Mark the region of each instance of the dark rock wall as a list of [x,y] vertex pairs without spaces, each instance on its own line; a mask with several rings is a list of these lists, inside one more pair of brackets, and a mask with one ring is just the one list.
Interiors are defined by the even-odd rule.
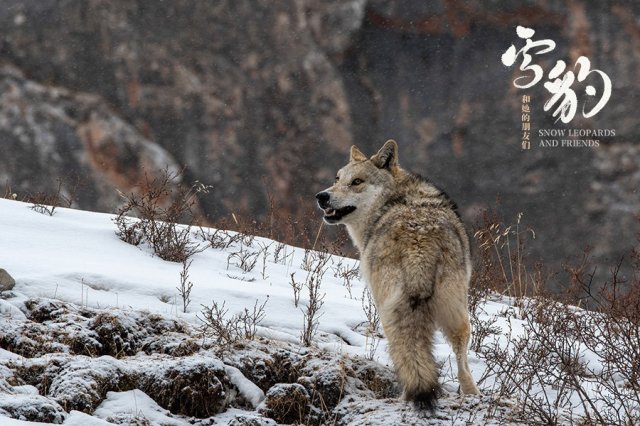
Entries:
[[[401,141],[403,164],[441,184],[461,205],[465,218],[472,218],[477,207],[491,207],[499,195],[507,220],[516,221],[516,212],[524,212],[524,221],[538,232],[533,254],[556,264],[588,245],[594,246],[594,253],[604,264],[610,264],[635,244],[639,227],[636,215],[640,213],[640,158],[639,154],[640,122],[633,110],[638,106],[640,80],[632,78],[631,69],[639,69],[640,27],[635,20],[640,10],[639,3],[589,2],[501,2],[489,7],[483,2],[380,2],[369,3],[362,29],[348,56],[338,65],[345,79],[352,114],[354,140],[371,152],[384,138],[393,137]],[[533,27],[537,32],[536,38],[549,38],[557,42],[557,48],[542,62],[549,70],[557,58],[572,64],[581,54],[590,57],[593,68],[604,69],[614,82],[611,100],[599,114],[589,120],[581,119],[579,112],[571,124],[564,125],[543,111],[543,105],[550,96],[541,83],[525,92],[516,90],[511,83],[517,72],[502,65],[500,55],[512,42],[517,43],[515,28],[517,24]],[[557,128],[616,129],[616,137],[600,138],[600,148],[568,148],[519,150],[521,96],[524,92],[532,97],[532,129]]]
[[[398,139],[402,164],[442,185],[458,203],[469,222],[480,207],[492,206],[499,195],[506,219],[515,221],[517,212],[525,212],[524,221],[538,231],[533,253],[555,263],[590,243],[601,261],[608,263],[632,247],[639,226],[633,215],[640,212],[640,125],[635,108],[639,106],[640,6],[637,2],[583,1],[440,2],[361,0],[316,2],[310,0],[193,2],[6,0],[0,6],[0,58],[49,91],[63,91],[71,107],[82,111],[82,119],[56,114],[23,124],[27,136],[15,134],[24,114],[1,122],[3,155],[0,161],[0,178],[24,190],[46,190],[46,183],[70,169],[92,177],[78,207],[111,210],[116,201],[107,188],[134,184],[139,165],[155,166],[164,160],[185,167],[185,179],[214,185],[213,192],[201,200],[205,213],[213,220],[233,214],[264,219],[270,192],[278,209],[295,215],[313,208],[313,193],[329,184],[353,142],[370,154],[388,138]],[[613,79],[613,94],[606,108],[589,121],[576,118],[567,128],[616,128],[616,137],[602,138],[599,149],[520,149],[520,95],[511,82],[518,72],[501,64],[499,55],[516,40],[515,25],[533,26],[539,37],[556,40],[556,50],[540,61],[549,68],[557,58],[572,63],[583,54]],[[549,96],[541,83],[529,91],[533,110],[532,129],[563,127],[541,110]],[[102,141],[113,143],[117,154],[93,155],[87,140],[94,140],[98,131]],[[47,143],[35,143],[34,126],[47,126]],[[139,159],[146,148],[156,153],[152,164]],[[10,104],[3,89],[0,113]],[[43,157],[56,159],[45,166],[34,159]],[[1,83],[6,87],[12,80],[4,72]],[[34,97],[36,110],[45,101]]]
[[20,71],[10,65],[0,65],[0,179],[3,189],[23,196],[40,192],[53,195],[57,192],[59,185],[63,197],[76,199],[77,205],[85,208],[111,212],[120,200],[116,189],[127,192],[135,189],[136,185],[145,180],[145,170],[150,181],[165,168],[179,177],[180,167],[169,154],[140,135],[137,130],[111,110],[100,97],[90,94],[73,92],[59,87],[48,87],[24,78]]
[[[346,153],[351,142],[349,110],[342,83],[337,71],[315,40],[326,29],[319,24],[314,32],[304,3],[293,1],[269,2],[249,2],[230,0],[215,3],[180,1],[150,3],[145,1],[31,2],[17,1],[4,9],[0,24],[9,29],[4,37],[3,55],[35,79],[101,95],[146,137],[161,146],[186,168],[185,175],[214,186],[216,195],[203,200],[205,209],[214,217],[234,212],[238,215],[260,215],[266,208],[266,192],[263,175],[284,211],[296,210],[299,205],[298,195],[307,199],[318,183],[327,181],[335,172],[315,166],[316,153],[324,149],[327,165],[335,166],[342,157],[330,155],[336,152]],[[348,25],[355,30],[360,25],[362,13],[346,10]],[[340,49],[345,41],[335,40],[327,48]],[[320,13],[333,13],[326,4]]]

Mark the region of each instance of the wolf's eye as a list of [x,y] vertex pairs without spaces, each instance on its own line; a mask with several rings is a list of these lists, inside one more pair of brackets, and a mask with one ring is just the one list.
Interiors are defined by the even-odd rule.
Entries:
[[336,176],[335,178],[335,182],[338,182],[339,180],[339,176]]
[[358,178],[354,179],[351,183],[351,186],[357,186],[363,183],[363,180]]

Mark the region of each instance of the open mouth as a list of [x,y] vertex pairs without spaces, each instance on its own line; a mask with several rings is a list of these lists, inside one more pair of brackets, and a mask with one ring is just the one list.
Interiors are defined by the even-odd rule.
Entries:
[[352,206],[347,206],[339,209],[327,208],[323,209],[325,214],[323,219],[329,223],[334,223],[340,220],[340,219],[356,210],[356,207]]

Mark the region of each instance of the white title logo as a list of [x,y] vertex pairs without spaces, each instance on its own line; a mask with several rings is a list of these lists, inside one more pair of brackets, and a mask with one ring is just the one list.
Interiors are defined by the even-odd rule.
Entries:
[[[590,60],[584,56],[580,56],[572,69],[578,69],[577,74],[571,70],[567,70],[567,64],[562,60],[558,60],[547,76],[549,80],[543,86],[553,95],[544,105],[544,110],[548,111],[557,105],[552,115],[564,123],[570,122],[574,117],[577,109],[578,99],[575,92],[571,87],[575,80],[582,82],[591,76],[598,76],[602,79],[603,89],[599,100],[590,110],[586,110],[587,101],[583,103],[582,112],[584,117],[589,118],[600,112],[609,100],[611,95],[611,81],[607,74],[600,70],[591,68]],[[514,86],[521,89],[529,88],[537,84],[544,76],[544,71],[541,66],[532,63],[533,55],[540,55],[548,53],[555,49],[556,44],[553,40],[547,39],[535,41],[531,39],[535,33],[534,29],[518,26],[516,30],[518,37],[525,40],[525,45],[519,50],[512,44],[501,56],[502,63],[508,67],[512,67],[521,55],[522,59],[520,70],[527,74],[513,79]],[[591,85],[586,85],[585,92],[588,97],[593,97],[597,95],[595,87]]]

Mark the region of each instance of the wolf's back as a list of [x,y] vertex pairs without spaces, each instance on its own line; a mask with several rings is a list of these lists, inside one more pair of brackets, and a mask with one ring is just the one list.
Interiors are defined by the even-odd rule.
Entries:
[[439,369],[433,356],[434,336],[438,326],[460,321],[461,317],[450,321],[452,314],[460,317],[466,310],[466,291],[470,269],[469,248],[466,232],[449,199],[433,185],[414,176],[408,176],[405,186],[398,187],[399,195],[381,211],[361,260],[371,268],[369,279],[380,313],[385,333],[389,341],[389,351],[404,391],[404,398],[423,408],[432,409],[440,392],[438,377]]

